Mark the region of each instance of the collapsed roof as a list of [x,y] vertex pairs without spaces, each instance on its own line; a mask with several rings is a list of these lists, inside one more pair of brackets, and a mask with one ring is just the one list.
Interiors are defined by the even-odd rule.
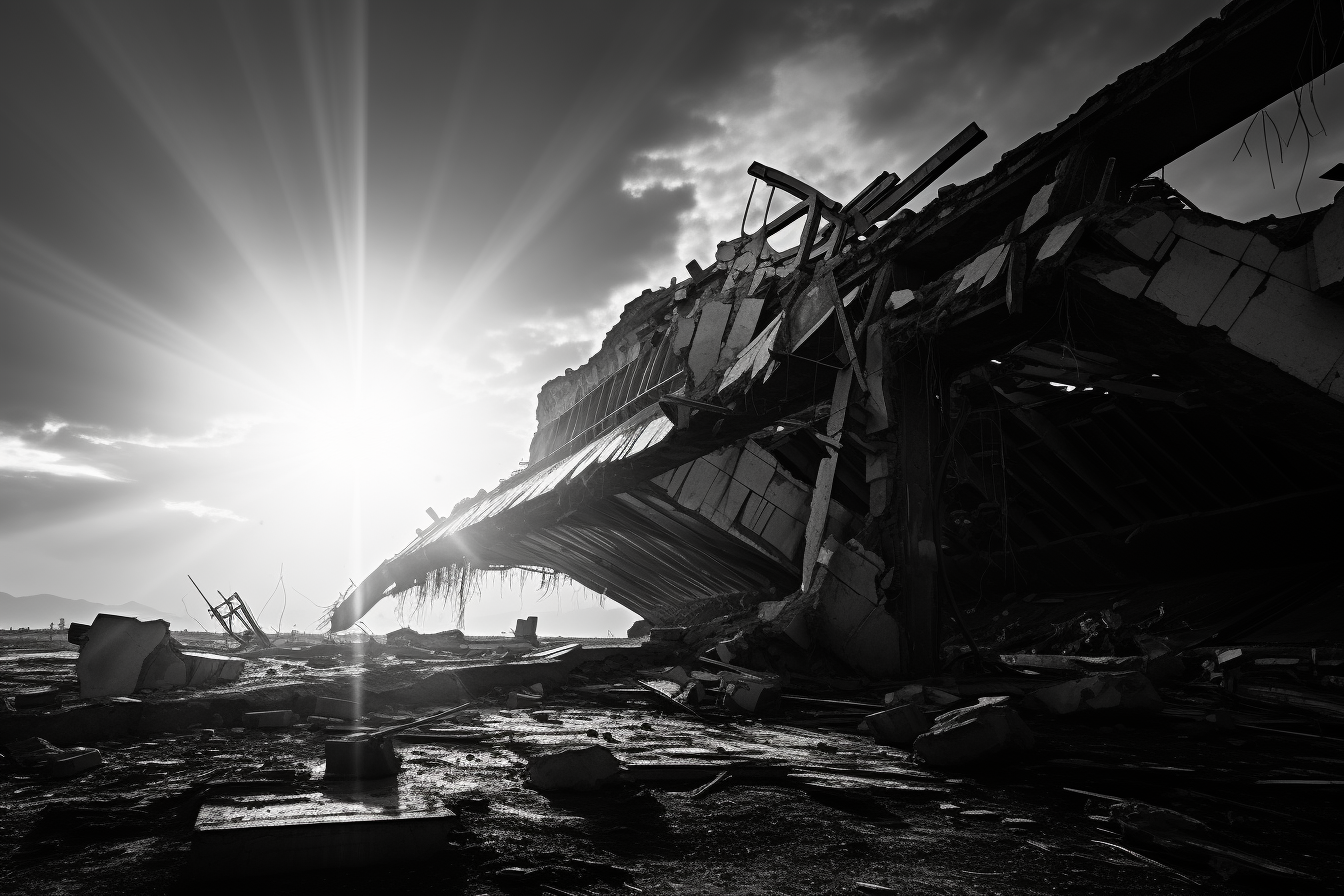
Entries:
[[[803,592],[829,600],[815,637],[869,675],[926,674],[936,668],[941,619],[989,591],[1083,590],[1176,579],[1215,569],[1301,561],[1337,542],[1342,523],[1314,511],[1344,490],[1344,202],[1288,219],[1240,224],[1199,212],[1167,185],[1146,176],[1338,64],[1344,32],[1341,10],[1301,0],[1232,3],[1160,56],[1121,75],[1057,127],[1008,152],[983,177],[943,190],[917,214],[904,207],[985,137],[972,124],[906,179],[885,172],[844,205],[789,175],[754,164],[748,173],[799,201],[756,232],[720,244],[713,264],[632,301],[591,361],[542,387],[528,467],[487,493],[462,502],[354,588],[334,610],[332,630],[346,629],[383,597],[416,589],[427,596],[463,588],[481,571],[523,568],[559,572],[660,624],[688,624]],[[802,218],[800,246],[777,252],[768,237]]]

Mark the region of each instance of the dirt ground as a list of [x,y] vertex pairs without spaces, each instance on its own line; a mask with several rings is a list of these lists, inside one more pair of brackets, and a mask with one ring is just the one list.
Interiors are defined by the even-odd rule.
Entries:
[[[255,873],[243,854],[227,867],[196,868],[192,862],[192,829],[198,805],[249,793],[277,801],[324,790],[323,731],[300,725],[276,731],[228,729],[96,744],[105,765],[70,781],[46,781],[5,764],[0,781],[0,893],[143,894],[277,889],[289,893],[365,893],[388,888],[450,894],[549,893],[747,894],[853,892],[860,880],[910,894],[1161,894],[1266,891],[1335,892],[1343,879],[1336,786],[1256,784],[1271,779],[1339,779],[1343,760],[1336,741],[1158,719],[1145,724],[1109,725],[1032,720],[1038,749],[1009,764],[968,775],[936,773],[902,750],[877,746],[867,736],[745,719],[712,725],[638,706],[610,707],[564,692],[546,700],[549,721],[484,700],[480,722],[453,729],[476,742],[401,743],[401,775],[360,786],[367,797],[458,813],[455,835],[421,861],[352,872]],[[1141,798],[1195,815],[1240,848],[1318,876],[1320,885],[1293,885],[1217,874],[1207,866],[1162,856],[1166,870],[1124,851],[1107,815],[1108,797]],[[528,756],[563,746],[605,745],[628,767],[669,762],[721,766],[744,762],[788,765],[789,777],[781,782],[748,782],[692,799],[690,787],[626,785],[591,793],[543,794],[529,788],[523,774]]]

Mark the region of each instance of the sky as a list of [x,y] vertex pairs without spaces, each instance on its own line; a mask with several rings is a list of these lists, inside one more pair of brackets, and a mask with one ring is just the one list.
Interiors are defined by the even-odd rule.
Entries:
[[[511,475],[526,457],[540,384],[587,359],[628,300],[702,262],[742,225],[753,159],[794,174],[844,201],[882,170],[906,174],[972,120],[990,136],[939,183],[961,182],[985,172],[1003,152],[1061,120],[1122,71],[1156,55],[1221,6],[1218,2],[895,0],[883,3],[409,2],[29,2],[0,3],[0,590],[117,603],[131,600],[205,619],[187,574],[207,588],[241,592],[269,628],[315,628],[325,606],[409,541],[428,516]],[[1342,157],[1341,74],[1314,85],[1325,134],[1297,129],[1281,157],[1270,125],[1257,123],[1239,157],[1243,124],[1167,168],[1165,177],[1203,209],[1241,220],[1322,206],[1338,187],[1316,177]],[[495,634],[521,615],[539,615],[541,635],[621,634],[636,616],[579,589],[513,581],[487,584],[467,609],[467,631]],[[456,624],[446,612],[412,612],[387,600],[364,621],[379,634],[408,622],[430,632]],[[1296,107],[1281,101],[1268,111],[1286,136]]]

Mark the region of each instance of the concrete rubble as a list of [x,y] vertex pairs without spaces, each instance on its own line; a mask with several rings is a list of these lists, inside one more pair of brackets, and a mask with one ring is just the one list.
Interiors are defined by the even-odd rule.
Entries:
[[[471,892],[669,892],[667,881],[704,893],[743,883],[784,892],[967,890],[986,882],[1032,894],[1063,879],[1083,892],[1182,892],[1269,882],[1338,889],[1344,870],[1333,836],[1341,777],[1334,748],[1344,731],[1344,574],[1335,558],[1344,518],[1330,511],[1344,494],[1344,197],[1291,218],[1236,222],[1201,212],[1155,172],[1342,61],[1341,11],[1301,0],[1238,0],[1166,51],[1095,93],[1069,118],[929,199],[920,195],[986,138],[973,122],[903,177],[885,171],[844,202],[757,162],[746,173],[794,200],[674,281],[631,300],[593,358],[542,386],[528,466],[442,515],[341,597],[322,643],[271,643],[236,594],[210,606],[234,645],[179,644],[164,622],[101,616],[71,635],[80,650],[0,656],[5,792],[17,808],[0,825],[14,853],[70,854],[90,829],[122,842],[176,843],[183,863],[206,875],[246,850],[255,875],[302,872],[305,887],[346,886],[344,871],[392,864],[417,886],[441,888],[447,866]],[[400,629],[380,638],[340,636],[383,599],[459,600],[480,577],[509,569],[560,573],[642,616],[624,639],[552,639],[532,616],[498,639]],[[801,220],[800,245],[779,251],[769,239]],[[1300,66],[1305,33],[1323,48],[1314,69]],[[30,888],[31,870],[0,878]]]

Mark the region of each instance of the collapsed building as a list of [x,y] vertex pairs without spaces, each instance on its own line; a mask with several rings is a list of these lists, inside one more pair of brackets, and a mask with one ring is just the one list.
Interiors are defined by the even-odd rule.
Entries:
[[[1235,223],[1201,211],[1153,173],[1338,63],[1340,15],[1311,3],[1233,3],[1158,57],[1123,74],[1056,127],[1005,153],[983,176],[943,189],[917,213],[905,207],[986,137],[973,123],[906,177],[884,172],[845,203],[790,175],[753,163],[747,173],[795,203],[755,230],[720,244],[712,263],[630,302],[589,362],[542,386],[528,466],[495,488],[458,504],[354,588],[334,610],[332,630],[346,629],[382,598],[409,591],[438,596],[484,571],[519,569],[555,571],[667,628],[749,611],[871,679],[934,675],[945,635],[973,643],[966,619],[973,608],[1050,593],[1132,593],[1242,569],[1275,568],[1274,575],[1241,577],[1237,606],[1187,638],[1233,642],[1337,594],[1344,576],[1332,557],[1342,524],[1332,509],[1344,486],[1344,201],[1290,218]],[[801,218],[800,244],[780,252],[769,238]]]
[[[752,164],[749,174],[798,202],[719,248],[714,263],[632,301],[590,362],[543,386],[528,468],[452,509],[333,608],[336,631],[391,595],[464,596],[478,576],[510,568],[563,574],[639,613],[653,626],[648,639],[540,639],[532,616],[505,639],[398,630],[379,642],[270,645],[239,595],[205,600],[224,632],[203,644],[178,643],[165,624],[104,615],[69,632],[79,656],[29,644],[0,657],[0,879],[12,890],[142,891],[175,879],[198,890],[283,874],[298,893],[398,884],[479,893],[776,892],[1136,892],[1337,891],[1344,872],[1336,841],[1344,679],[1337,522],[1344,367],[1344,200],[1291,218],[1232,223],[1202,212],[1151,172],[1337,63],[1344,40],[1342,9],[1300,0],[1235,2],[1157,59],[1125,74],[1055,129],[1008,152],[983,177],[944,189],[917,214],[903,209],[985,138],[974,124],[904,179],[885,172],[843,205],[790,175]],[[799,221],[800,245],[781,252],[769,239]]]

